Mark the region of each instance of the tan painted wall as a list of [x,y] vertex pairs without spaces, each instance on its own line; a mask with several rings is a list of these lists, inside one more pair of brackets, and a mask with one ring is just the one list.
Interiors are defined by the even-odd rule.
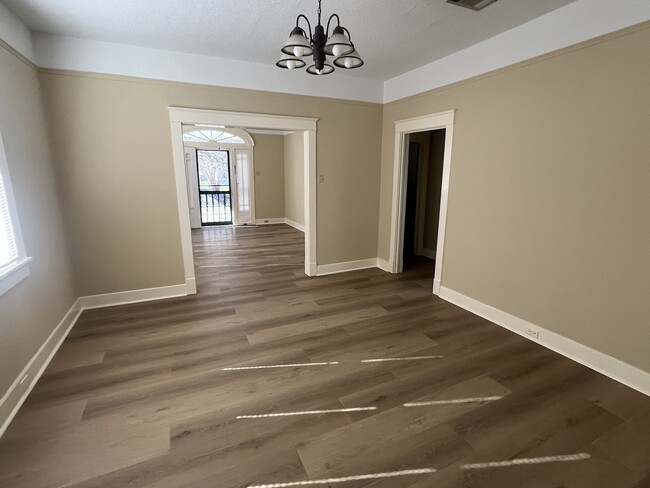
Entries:
[[281,218],[285,217],[284,162],[284,135],[253,134],[254,143],[255,187],[255,209],[256,219],[275,218]]
[[68,217],[75,267],[82,295],[87,295],[176,284],[184,281],[167,106],[182,106],[224,110],[318,117],[317,147],[318,171],[327,175],[327,182],[318,186],[318,263],[322,264],[376,257],[377,248],[381,122],[382,106],[374,104],[120,77],[45,71],[41,75],[56,160],[60,174],[65,213]]
[[[33,257],[28,278],[0,297],[0,398],[2,396],[70,308],[77,296],[73,281],[52,163],[36,71],[0,45],[0,130],[2,134],[20,222],[28,255]],[[0,420],[4,420],[8,412],[0,412]]]
[[285,214],[286,218],[302,225],[305,223],[304,214],[304,132],[295,132],[285,136],[284,153],[284,162]]
[[394,121],[455,108],[456,114],[442,285],[639,367],[650,372],[650,308],[647,303],[650,290],[650,108],[650,25],[641,26],[460,84],[385,106],[383,137],[379,245],[380,258],[388,258],[393,158]]

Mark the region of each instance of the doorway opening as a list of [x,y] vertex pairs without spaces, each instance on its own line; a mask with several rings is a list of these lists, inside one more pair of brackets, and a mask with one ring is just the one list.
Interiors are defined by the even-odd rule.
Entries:
[[407,270],[415,267],[424,268],[431,267],[431,281],[435,264],[439,220],[443,162],[445,142],[445,128],[431,131],[416,132],[408,135],[408,146],[406,184],[406,194],[403,241],[403,269]]
[[[189,162],[198,161],[197,150],[229,150],[231,219],[234,225],[257,224],[255,213],[255,178],[253,160],[253,140],[243,128],[247,127],[259,131],[286,131],[294,133],[301,140],[302,166],[301,180],[304,184],[304,197],[302,204],[304,222],[301,229],[304,233],[304,270],[306,275],[315,276],[317,271],[316,220],[316,139],[317,119],[313,118],[238,112],[233,112],[177,107],[169,107],[171,137],[180,229],[180,237],[187,294],[195,294],[197,290],[192,235],[192,222],[202,228],[198,170]],[[212,131],[206,139],[205,134],[194,134],[193,131]],[[187,135],[190,131],[197,138],[189,142]],[[193,184],[189,184],[191,178],[196,178]]]
[[197,229],[205,226],[226,225],[251,225],[255,223],[254,206],[254,186],[253,139],[248,132],[238,128],[213,127],[194,124],[183,125],[183,144],[185,156],[185,165],[191,229]]
[[433,262],[433,293],[439,295],[442,276],[449,182],[454,121],[454,111],[449,111],[395,122],[395,149],[393,178],[392,217],[390,236],[390,250],[388,268],[392,273],[399,273],[414,262],[430,258]]

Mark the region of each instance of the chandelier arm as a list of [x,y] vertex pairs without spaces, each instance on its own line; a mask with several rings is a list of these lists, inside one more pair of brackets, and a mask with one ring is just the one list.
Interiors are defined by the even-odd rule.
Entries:
[[311,25],[308,18],[303,14],[299,14],[296,20],[296,27],[299,27],[299,21],[301,18],[305,20],[308,26],[309,32],[309,41],[312,42],[313,37]]
[[335,13],[331,15],[327,23],[326,34],[327,37],[329,37],[329,33],[330,23],[334,17],[336,17],[337,25],[339,28],[340,26],[340,19],[338,15],[338,14]]

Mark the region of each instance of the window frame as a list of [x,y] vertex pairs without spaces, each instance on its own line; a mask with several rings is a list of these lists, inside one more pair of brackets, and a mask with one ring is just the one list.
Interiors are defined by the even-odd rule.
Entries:
[[0,297],[28,277],[30,273],[29,264],[32,260],[26,253],[22,232],[16,206],[11,178],[3,140],[1,132],[0,134],[0,169],[9,216],[11,220],[10,224],[13,234],[18,255],[17,259],[4,267],[0,267]]

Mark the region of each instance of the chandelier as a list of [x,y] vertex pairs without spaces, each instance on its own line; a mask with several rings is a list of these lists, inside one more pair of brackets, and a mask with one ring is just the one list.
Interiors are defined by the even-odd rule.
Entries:
[[[291,31],[288,41],[281,50],[283,54],[275,66],[290,70],[305,67],[307,63],[304,58],[312,56],[313,62],[306,70],[310,75],[326,75],[331,73],[335,70],[334,66],[345,69],[352,69],[361,67],[364,63],[351,40],[350,32],[345,28],[341,26],[338,14],[333,14],[329,17],[326,30],[321,24],[321,0],[318,0],[318,22],[313,31],[308,18],[302,14],[298,15],[295,28]],[[298,25],[301,18],[308,24],[309,35]],[[337,23],[329,37],[330,23],[335,19]],[[328,55],[333,57],[333,64],[329,62]]]

